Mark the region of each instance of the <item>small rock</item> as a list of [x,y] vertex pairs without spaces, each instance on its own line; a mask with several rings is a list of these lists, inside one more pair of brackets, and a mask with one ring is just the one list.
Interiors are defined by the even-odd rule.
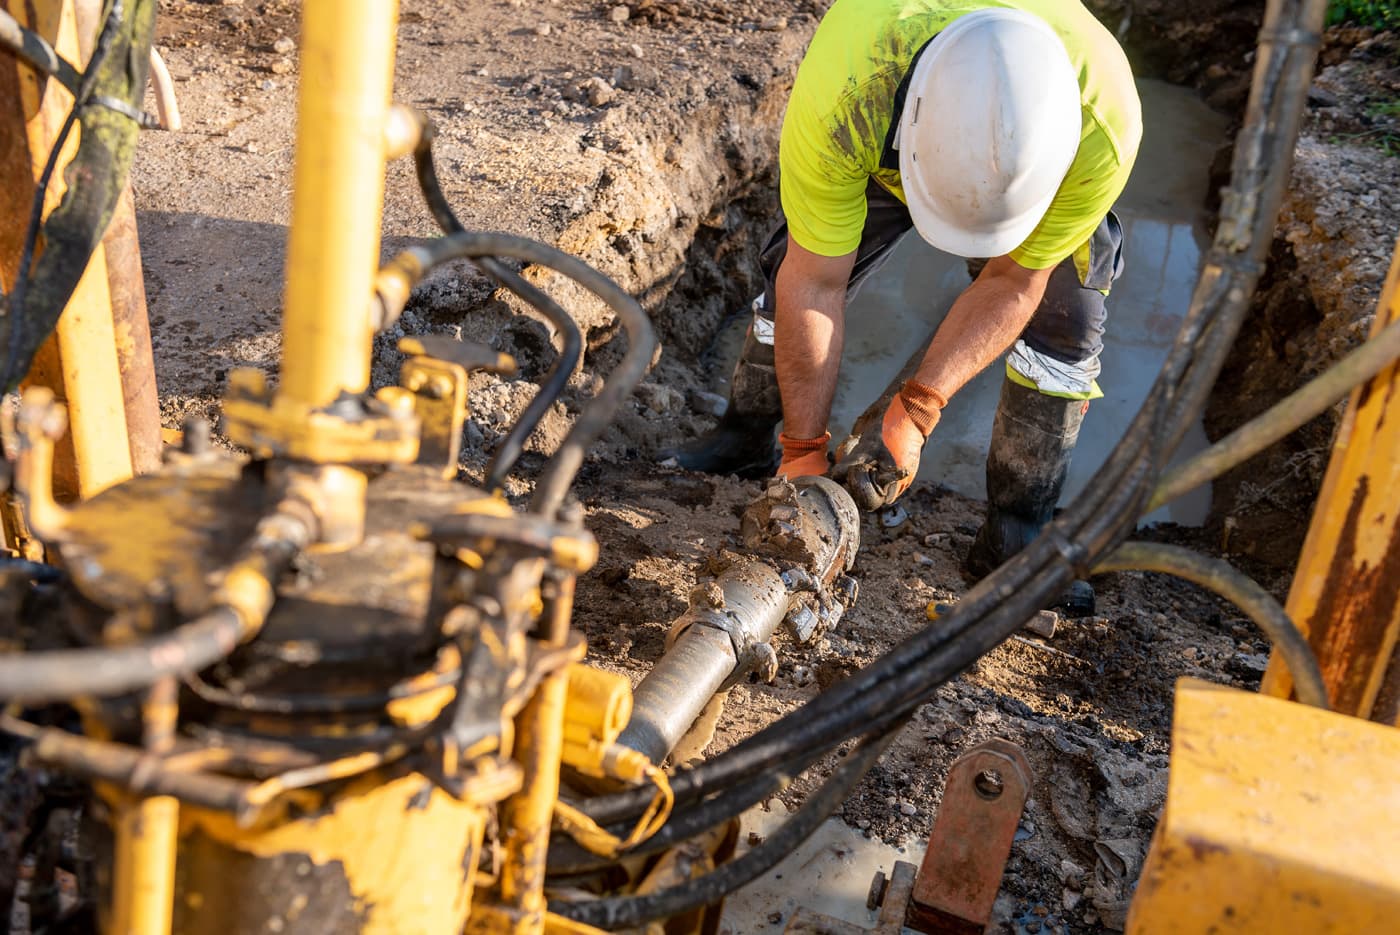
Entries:
[[885,804],[890,807],[894,807],[898,805],[898,799],[894,796],[888,796],[885,800]]
[[644,57],[644,51],[640,44],[634,43],[630,45],[630,50],[635,57],[640,59]]
[[947,548],[951,545],[951,536],[947,533],[934,533],[924,537],[922,543],[925,547],[942,549]]
[[814,677],[813,671],[809,666],[799,665],[793,668],[792,673],[792,681],[796,686],[801,687],[808,685],[813,681]]
[[551,35],[552,27],[550,23],[542,23],[535,26],[533,29],[534,34],[542,37]]
[[868,830],[871,826],[871,820],[864,818],[856,820],[855,826],[860,830]]
[[278,85],[276,82],[271,79],[265,79],[258,84],[261,91],[272,91],[277,89]]
[[896,528],[904,524],[908,520],[909,515],[902,505],[896,504],[880,511],[880,521],[882,526],[886,528]]
[[1182,651],[1181,656],[1189,662],[1193,662],[1197,660],[1199,654],[1197,649],[1194,647],[1188,647]]
[[779,16],[766,19],[759,24],[759,29],[763,31],[781,31],[787,28],[788,22],[787,18]]
[[629,91],[635,90],[636,85],[633,70],[630,65],[619,65],[614,70],[611,83],[616,88]]
[[252,154],[257,154],[262,151],[256,142],[250,141],[246,143],[242,148],[244,152]]
[[611,102],[617,96],[617,90],[600,77],[595,76],[579,84],[579,91],[592,107],[601,107]]
[[269,66],[269,70],[274,74],[283,75],[291,73],[294,67],[292,61],[288,59],[280,59],[275,61]]
[[1042,922],[1038,920],[1032,920],[1025,923],[1024,930],[1032,935],[1035,935],[1041,931],[1043,926]]
[[608,10],[607,16],[610,21],[614,23],[623,23],[629,20],[631,16],[631,11],[626,5],[617,5]]
[[273,44],[273,50],[280,55],[289,55],[296,50],[296,42],[292,39],[288,37],[279,37]]
[[902,815],[908,817],[912,817],[916,815],[918,811],[916,807],[910,803],[907,802],[900,804],[899,809]]
[[922,553],[914,551],[913,556],[915,563],[921,566],[934,566],[934,561]]
[[750,831],[747,836],[747,840],[750,847],[755,847],[761,844],[764,840],[763,836],[754,831]]
[[1024,625],[1024,629],[1034,634],[1047,639],[1054,637],[1060,618],[1058,614],[1052,610],[1041,610]]
[[1087,877],[1087,871],[1071,859],[1061,859],[1059,871],[1060,880],[1069,890],[1082,891]]

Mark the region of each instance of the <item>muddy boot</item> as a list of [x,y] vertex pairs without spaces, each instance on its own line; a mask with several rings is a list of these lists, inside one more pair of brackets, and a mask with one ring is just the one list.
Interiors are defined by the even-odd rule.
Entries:
[[782,413],[772,346],[757,342],[751,328],[732,377],[729,405],[716,427],[700,438],[659,452],[660,460],[675,460],[678,465],[690,470],[716,474],[733,474],[747,478],[772,477],[780,461],[775,442],[775,430]]
[[[1033,541],[1054,514],[1087,405],[1086,401],[1047,396],[1008,379],[1004,381],[995,419],[986,468],[988,514],[967,556],[964,569],[975,581],[981,579]],[[1054,605],[1070,616],[1083,616],[1094,612],[1094,592],[1087,582],[1076,581]]]

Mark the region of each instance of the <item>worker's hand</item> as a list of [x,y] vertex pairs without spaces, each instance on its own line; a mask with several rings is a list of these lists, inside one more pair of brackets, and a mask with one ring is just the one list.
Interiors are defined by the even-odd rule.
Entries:
[[806,476],[824,476],[829,468],[827,449],[831,437],[829,432],[825,432],[820,436],[809,439],[795,439],[782,432],[779,436],[782,447],[782,460],[778,470],[778,475],[790,479]]
[[946,401],[940,392],[911,380],[906,382],[892,400],[884,415],[879,434],[867,432],[836,468],[835,476],[845,484],[860,509],[872,510],[891,505],[908,489],[917,473],[922,448],[937,423]]

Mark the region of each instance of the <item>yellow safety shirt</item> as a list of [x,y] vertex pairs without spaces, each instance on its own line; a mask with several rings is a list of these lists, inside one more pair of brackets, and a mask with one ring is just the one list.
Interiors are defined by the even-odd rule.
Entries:
[[791,235],[799,245],[821,256],[840,256],[857,249],[866,215],[865,188],[870,177],[904,201],[896,155],[888,148],[897,92],[920,49],[942,29],[969,12],[994,7],[1018,9],[1040,17],[1058,33],[1078,73],[1082,106],[1081,137],[1076,157],[1040,225],[1009,255],[1026,269],[1053,267],[1085,244],[1126,184],[1141,138],[1140,105],[1129,64],[1114,37],[1077,0],[837,0],[822,20],[798,72],[782,128],[780,156],[780,195]]

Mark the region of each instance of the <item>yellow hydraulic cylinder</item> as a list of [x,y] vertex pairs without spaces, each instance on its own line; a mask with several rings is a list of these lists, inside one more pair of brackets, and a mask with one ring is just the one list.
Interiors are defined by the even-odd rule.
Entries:
[[[1400,726],[1400,591],[1400,365],[1395,363],[1353,393],[1340,429],[1287,602],[1288,615],[1303,629],[1316,653],[1335,710]],[[1400,249],[1398,245],[1375,320],[1373,333],[1400,318]],[[1286,667],[1276,658],[1272,659],[1261,690],[1286,698],[1293,688]]]
[[280,394],[302,405],[321,409],[344,393],[359,394],[368,387],[372,335],[367,310],[378,265],[386,150],[385,127],[390,100],[398,3],[393,0],[307,0],[302,9],[301,65],[292,221],[288,245]]
[[[57,488],[61,496],[87,498],[133,475],[127,439],[124,398],[117,356],[105,251],[97,247],[47,346],[41,351],[28,382],[49,386],[67,407],[71,444],[60,445]],[[6,198],[9,232],[5,242],[3,270],[7,287],[12,287],[18,251],[14,238],[22,238],[33,188],[72,103],[72,96],[55,81],[47,81],[24,65],[18,66],[18,101],[26,124],[27,154],[15,147],[7,149],[9,160],[26,154],[33,172],[21,199]],[[8,0],[7,8],[23,24],[45,36],[60,55],[76,62],[80,55],[72,0]],[[77,130],[70,135],[46,192],[44,214],[58,205],[67,190],[63,170],[78,146]],[[23,212],[16,215],[16,200],[24,205]]]
[[[555,803],[558,798],[569,675],[567,670],[546,675],[536,693],[517,718],[517,742],[515,756],[524,769],[524,788],[502,806],[502,824],[506,858],[502,869],[499,894],[501,906],[512,921],[512,935],[540,935],[545,931],[546,913],[544,886],[547,853]],[[562,645],[567,637],[576,583],[571,574],[556,577],[543,620],[542,642],[556,646]]]
[[[116,815],[112,917],[105,930],[123,935],[168,935],[171,927],[174,896],[179,802],[171,796],[137,797],[124,792],[115,792],[113,807]],[[168,754],[174,745],[178,714],[177,699],[178,687],[174,679],[166,679],[151,688],[143,709],[145,746],[153,757]]]

